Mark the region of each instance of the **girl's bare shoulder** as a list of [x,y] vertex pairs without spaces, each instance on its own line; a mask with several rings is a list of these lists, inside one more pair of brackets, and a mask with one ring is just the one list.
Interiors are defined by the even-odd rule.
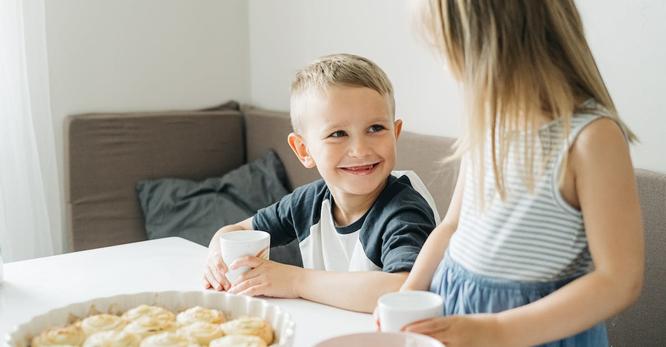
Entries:
[[585,162],[596,162],[600,160],[621,159],[628,158],[629,150],[625,135],[617,122],[610,118],[606,117],[600,117],[583,128],[575,140],[571,148],[571,157],[573,164]]

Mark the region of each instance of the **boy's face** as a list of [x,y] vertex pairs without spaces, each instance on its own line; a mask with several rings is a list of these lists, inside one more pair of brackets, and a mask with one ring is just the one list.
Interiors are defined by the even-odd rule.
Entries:
[[288,141],[305,167],[311,168],[316,166],[320,174],[334,194],[368,195],[383,189],[387,178],[394,167],[396,159],[396,143],[402,124],[400,120],[393,122],[386,97],[371,89],[360,87],[330,87],[325,93],[316,93],[307,97],[303,113],[299,121],[302,131],[301,135],[291,134]]

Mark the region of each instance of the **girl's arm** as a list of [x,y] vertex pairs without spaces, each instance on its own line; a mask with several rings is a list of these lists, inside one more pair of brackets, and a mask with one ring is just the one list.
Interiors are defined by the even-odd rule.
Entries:
[[462,159],[453,195],[446,215],[441,224],[437,226],[429,236],[423,246],[407,279],[400,290],[428,290],[434,273],[442,258],[447,247],[450,238],[457,228],[462,201],[464,183],[465,171],[464,165],[462,165]]
[[638,298],[643,284],[644,264],[644,244],[640,208],[633,169],[627,144],[618,126],[612,120],[602,119],[592,123],[583,130],[572,147],[570,161],[574,176],[575,188],[584,218],[589,247],[595,266],[593,271],[537,302],[498,314],[498,321],[509,338],[509,345],[532,345],[576,334],[624,310]]

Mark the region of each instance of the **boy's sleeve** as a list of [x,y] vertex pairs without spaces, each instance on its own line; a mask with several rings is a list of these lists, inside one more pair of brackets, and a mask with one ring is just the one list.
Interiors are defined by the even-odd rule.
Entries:
[[287,244],[293,240],[296,236],[293,223],[292,212],[293,193],[287,195],[275,203],[265,208],[259,210],[252,219],[252,227],[256,230],[267,231],[270,235],[270,243],[271,247]]
[[258,211],[252,219],[252,228],[268,232],[271,236],[271,247],[283,245],[287,244],[295,239],[304,239],[306,235],[304,233],[309,232],[309,228],[316,213],[321,205],[319,197],[323,194],[325,186],[322,180],[296,188],[292,193],[285,196],[276,203]]
[[436,224],[432,210],[424,199],[419,196],[417,199],[408,199],[401,201],[400,205],[387,216],[384,233],[383,231],[381,259],[383,271],[391,273],[402,272],[409,272],[413,266],[417,256],[431,231],[435,228]]

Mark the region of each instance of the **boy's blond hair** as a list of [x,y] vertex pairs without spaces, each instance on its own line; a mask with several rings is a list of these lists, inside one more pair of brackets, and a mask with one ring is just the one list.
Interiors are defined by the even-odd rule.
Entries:
[[300,119],[304,110],[305,101],[312,93],[325,92],[330,87],[335,86],[358,87],[370,88],[386,98],[389,111],[392,118],[395,114],[395,105],[393,87],[387,76],[381,68],[367,58],[351,54],[334,54],[321,57],[297,73],[295,78],[291,85],[290,112],[292,125],[294,132],[299,133],[301,129]]

